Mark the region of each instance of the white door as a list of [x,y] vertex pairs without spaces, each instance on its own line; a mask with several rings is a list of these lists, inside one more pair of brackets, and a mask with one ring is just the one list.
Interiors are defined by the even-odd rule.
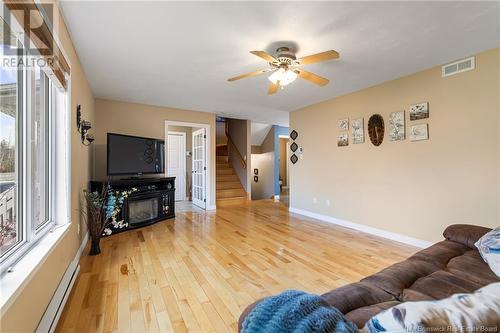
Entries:
[[206,208],[206,198],[205,194],[206,174],[206,160],[205,143],[206,139],[205,129],[201,129],[193,132],[192,135],[192,188],[193,205],[194,204],[204,209]]
[[168,132],[167,167],[168,172],[167,173],[169,177],[176,177],[175,182],[175,201],[182,201],[186,199],[186,154],[185,150],[186,144],[186,134],[181,132]]

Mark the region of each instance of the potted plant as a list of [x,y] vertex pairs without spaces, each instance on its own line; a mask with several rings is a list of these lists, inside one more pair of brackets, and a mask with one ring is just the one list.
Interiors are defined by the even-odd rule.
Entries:
[[106,182],[101,191],[87,191],[85,188],[83,191],[86,208],[82,209],[83,216],[86,222],[91,239],[91,246],[89,255],[96,255],[100,253],[100,240],[102,236],[111,234],[110,229],[106,228],[111,224],[118,225],[121,227],[126,227],[127,225],[121,221],[117,223],[116,219],[123,205],[125,199],[133,192],[138,190],[134,188],[124,191],[115,191]]

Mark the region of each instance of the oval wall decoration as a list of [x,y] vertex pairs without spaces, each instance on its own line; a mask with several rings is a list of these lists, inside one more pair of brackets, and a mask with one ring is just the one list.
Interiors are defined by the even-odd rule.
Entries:
[[378,146],[383,142],[384,136],[385,127],[384,126],[384,121],[381,115],[377,114],[373,114],[369,119],[368,124],[368,133],[371,141],[373,145]]

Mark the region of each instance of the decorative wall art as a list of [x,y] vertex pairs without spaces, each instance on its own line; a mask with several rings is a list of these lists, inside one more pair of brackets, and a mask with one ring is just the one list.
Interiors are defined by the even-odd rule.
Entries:
[[391,139],[391,141],[397,141],[404,140],[405,138],[405,112],[403,111],[397,111],[399,112],[394,112],[390,113],[389,120],[389,135]]
[[254,176],[254,182],[258,182],[258,176]]
[[258,169],[256,168],[254,168],[253,173],[254,171],[254,175],[258,175]]
[[373,145],[378,146],[383,142],[385,129],[384,122],[382,116],[378,114],[374,114],[369,118],[368,125],[368,133],[371,141]]
[[298,162],[298,157],[294,154],[290,157],[290,161],[294,164],[296,164],[297,160]]
[[298,146],[294,141],[290,146],[291,151],[294,152],[298,149]]
[[345,131],[349,129],[349,119],[347,118],[343,119],[338,120],[338,129],[342,131]]
[[429,118],[429,113],[428,102],[422,102],[424,103],[415,104],[410,106],[410,120],[412,121],[416,120]]
[[428,140],[429,137],[428,132],[428,124],[417,124],[419,125],[415,125],[411,126],[410,133],[410,139],[411,141],[415,141]]
[[357,144],[364,143],[365,139],[364,138],[364,119],[362,118],[357,118],[359,119],[354,119],[352,122],[352,136],[353,144]]
[[290,137],[292,140],[296,140],[297,136],[298,138],[298,133],[294,130],[292,130],[291,134],[290,132]]
[[337,146],[339,147],[348,146],[348,134],[346,133],[342,133],[344,134],[339,134],[337,137]]

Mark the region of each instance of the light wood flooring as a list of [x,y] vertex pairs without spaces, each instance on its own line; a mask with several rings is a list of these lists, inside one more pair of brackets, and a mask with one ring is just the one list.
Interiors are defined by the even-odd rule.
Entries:
[[265,296],[278,293],[286,289],[298,289],[319,294],[348,283],[356,281],[414,253],[418,249],[363,233],[295,215],[290,215],[282,204],[267,200],[221,207],[215,212],[178,212],[176,218],[147,227],[107,237],[102,240],[102,253],[95,257],[82,256],[80,273],[58,325],[57,332],[228,332],[237,330],[237,320],[242,310],[250,303]]

